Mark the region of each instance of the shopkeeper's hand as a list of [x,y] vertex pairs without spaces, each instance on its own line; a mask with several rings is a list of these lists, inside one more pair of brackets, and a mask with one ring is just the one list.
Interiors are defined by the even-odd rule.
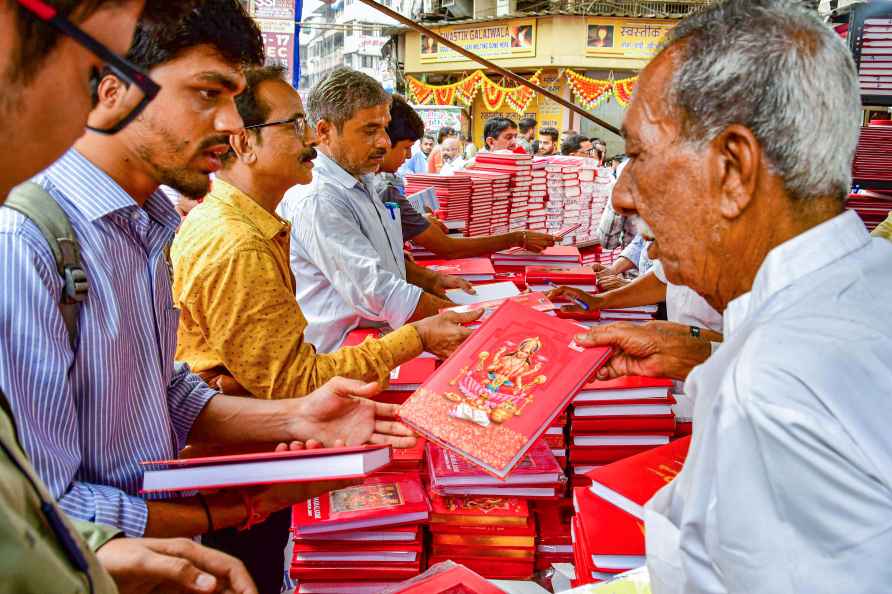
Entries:
[[562,307],[563,311],[578,313],[585,311],[592,312],[601,309],[602,305],[598,296],[590,294],[577,288],[566,286],[560,286],[550,291],[547,296],[551,300],[558,300],[562,298],[571,300],[577,299],[585,303],[589,306],[589,310],[584,310],[576,304],[569,305]]
[[459,289],[468,294],[475,295],[476,291],[469,281],[457,276],[442,274],[438,274],[431,288],[431,293],[444,299],[448,299],[446,291],[452,289]]
[[603,274],[597,277],[598,288],[604,291],[609,291],[621,288],[627,285],[630,281],[620,275]]
[[709,339],[691,336],[689,326],[665,321],[655,321],[640,325],[627,322],[619,322],[591,328],[587,333],[576,335],[576,342],[583,347],[612,347],[614,352],[610,360],[597,373],[597,379],[605,380],[628,375],[671,378],[677,380],[684,380],[693,368],[705,362],[711,354],[712,350]]
[[446,224],[434,215],[432,214],[428,214],[423,216],[430,224],[440,229],[443,233],[448,235],[450,231]]
[[550,235],[533,231],[516,232],[515,242],[515,246],[520,247],[532,252],[539,253],[547,248],[555,245],[556,241],[555,237]]

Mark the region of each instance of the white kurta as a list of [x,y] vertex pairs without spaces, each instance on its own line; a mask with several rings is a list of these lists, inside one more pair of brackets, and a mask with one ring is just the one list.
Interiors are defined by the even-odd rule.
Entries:
[[691,373],[685,387],[696,403],[694,435],[689,457],[681,474],[649,502],[645,511],[648,562],[655,594],[794,594],[882,594],[892,590],[892,243],[870,238],[857,216],[849,211],[773,249],[761,266],[751,292],[729,303],[724,316],[725,343],[710,359]]

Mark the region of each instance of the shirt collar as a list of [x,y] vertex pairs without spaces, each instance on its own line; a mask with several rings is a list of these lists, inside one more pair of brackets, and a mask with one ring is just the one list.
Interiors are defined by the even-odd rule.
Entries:
[[325,173],[347,189],[351,189],[355,187],[359,184],[359,180],[341,167],[341,165],[319,150],[315,163],[316,174]]
[[753,311],[768,301],[771,297],[805,277],[862,248],[870,241],[870,237],[862,221],[854,211],[847,211],[773,248],[762,263],[755,278],[750,292],[740,296],[729,303],[724,314],[725,333],[729,334],[747,320]]
[[[42,174],[79,210],[91,221],[96,221],[112,213],[140,208],[134,199],[116,182],[110,176],[75,149],[71,149]],[[175,231],[180,223],[180,218],[173,205],[160,189],[154,192],[145,203],[143,208],[149,216],[163,226]]]
[[264,209],[248,195],[236,187],[218,178],[214,180],[211,191],[205,199],[209,201],[217,201],[235,209],[260,231],[264,238],[268,240],[272,239],[284,231],[287,232],[290,227],[289,223]]

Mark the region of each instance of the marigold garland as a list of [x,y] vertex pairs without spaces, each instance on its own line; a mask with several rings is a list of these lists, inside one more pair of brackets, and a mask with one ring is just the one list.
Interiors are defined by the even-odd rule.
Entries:
[[[481,70],[477,70],[458,82],[447,85],[430,85],[410,76],[406,76],[409,99],[416,104],[452,105],[457,102],[467,106],[471,105],[478,92],[482,92],[484,107],[490,111],[496,111],[505,103],[515,112],[522,115],[536,96],[536,92],[525,86],[505,87],[493,81]],[[628,106],[636,83],[637,76],[616,81],[612,79],[604,80],[595,79],[585,76],[570,69],[565,69],[563,73],[575,98],[588,109],[595,109],[612,96],[624,108]],[[530,78],[530,82],[539,85],[541,69]]]

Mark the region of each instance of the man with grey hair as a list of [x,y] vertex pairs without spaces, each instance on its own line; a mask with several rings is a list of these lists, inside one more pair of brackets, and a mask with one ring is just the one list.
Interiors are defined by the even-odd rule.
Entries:
[[[853,61],[842,41],[808,9],[790,0],[729,0],[715,4],[677,25],[664,49],[644,70],[623,127],[629,163],[614,192],[614,204],[623,214],[640,214],[654,233],[656,253],[670,282],[691,286],[724,316],[724,345],[686,377],[686,392],[695,399],[694,435],[684,470],[645,507],[647,558],[654,594],[887,592],[892,581],[892,450],[890,378],[892,374],[892,279],[888,273],[892,255],[890,242],[870,237],[856,214],[844,211],[860,117],[859,89]],[[617,350],[607,372],[660,372],[667,364],[664,340],[652,331],[650,345],[596,329],[585,337],[585,344],[610,344]]]
[[[290,257],[298,301],[308,323],[304,336],[323,354],[338,350],[349,331],[358,327],[388,327],[398,329],[412,322],[435,315],[440,309],[454,305],[424,289],[433,277],[413,278],[415,267],[407,269],[402,246],[403,240],[398,204],[381,202],[373,176],[391,145],[386,129],[390,121],[391,96],[371,77],[348,68],[338,68],[312,90],[308,98],[308,109],[319,143],[313,181],[308,185],[298,185],[289,190],[277,210],[282,217],[292,222]],[[404,347],[420,353],[423,346],[444,343],[449,348],[427,350],[449,353],[470,333],[459,324],[467,320],[441,316],[435,323],[409,326],[399,332]]]

